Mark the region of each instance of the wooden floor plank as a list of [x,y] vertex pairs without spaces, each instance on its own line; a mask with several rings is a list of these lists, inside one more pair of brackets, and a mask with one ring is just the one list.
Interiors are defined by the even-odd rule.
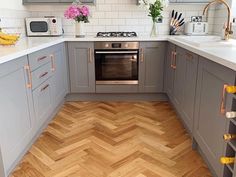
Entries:
[[16,168],[10,177],[211,177],[211,174],[199,154],[191,149],[191,140],[189,136],[178,118],[174,110],[168,102],[67,102],[55,117]]

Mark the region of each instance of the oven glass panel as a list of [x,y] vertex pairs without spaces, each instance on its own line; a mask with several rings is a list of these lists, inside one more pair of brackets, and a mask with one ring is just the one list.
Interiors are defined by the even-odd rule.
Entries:
[[96,58],[95,64],[96,66],[96,80],[99,81],[108,81],[121,80],[119,81],[126,80],[138,80],[138,54],[96,54],[95,58]]
[[48,32],[48,23],[44,21],[32,21],[34,22],[30,22],[30,28],[31,32]]

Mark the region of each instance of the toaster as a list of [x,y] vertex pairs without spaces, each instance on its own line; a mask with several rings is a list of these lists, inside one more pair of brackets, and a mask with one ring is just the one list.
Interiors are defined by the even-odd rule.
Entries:
[[207,35],[208,33],[208,23],[206,22],[187,22],[185,25],[185,34],[188,35]]

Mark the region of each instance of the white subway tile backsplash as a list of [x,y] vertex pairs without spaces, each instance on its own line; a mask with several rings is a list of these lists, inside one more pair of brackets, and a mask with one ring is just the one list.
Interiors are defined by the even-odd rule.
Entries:
[[[149,35],[152,27],[152,22],[150,17],[148,17],[148,13],[146,9],[142,7],[137,6],[137,0],[96,0],[97,2],[96,6],[90,6],[91,10],[90,24],[86,24],[86,29],[87,35],[94,35],[100,31],[135,31],[141,35]],[[0,9],[0,18],[2,18],[2,22],[0,22],[0,27],[13,26],[21,28],[21,33],[25,36],[24,17],[40,17],[50,15],[58,16],[63,18],[63,27],[66,35],[74,35],[75,31],[75,22],[64,18],[64,12],[68,5],[29,5],[26,10],[18,10]],[[169,33],[169,25],[171,13],[172,9],[182,13],[182,17],[185,17],[186,22],[190,20],[191,16],[195,16],[202,15],[204,4],[184,4],[174,5],[172,4],[165,8],[163,14],[163,22],[157,25],[158,33],[160,35]],[[220,6],[220,7],[215,10],[215,7],[210,8],[207,15],[207,19],[205,15],[203,20],[208,20],[209,24],[209,31],[216,34],[220,33],[223,25],[226,20],[226,10]]]

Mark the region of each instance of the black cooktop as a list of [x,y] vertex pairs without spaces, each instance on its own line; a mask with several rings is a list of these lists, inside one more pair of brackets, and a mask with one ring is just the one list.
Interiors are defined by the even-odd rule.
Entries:
[[103,38],[110,37],[137,37],[137,33],[135,32],[98,32],[97,35],[97,37],[103,37],[101,38],[105,37]]

